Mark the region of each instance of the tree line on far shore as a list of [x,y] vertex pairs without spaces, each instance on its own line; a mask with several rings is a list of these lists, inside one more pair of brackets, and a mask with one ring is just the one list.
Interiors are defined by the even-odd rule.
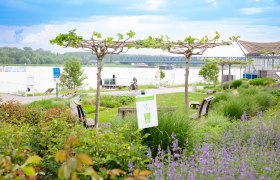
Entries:
[[[90,52],[71,52],[59,53],[55,53],[41,49],[34,50],[30,47],[24,47],[23,49],[7,47],[0,47],[0,64],[4,65],[7,64],[59,64],[63,65],[67,60],[72,59],[77,59],[80,61],[81,65],[90,65],[95,64],[96,60],[96,57]],[[109,55],[104,58],[104,62],[106,63],[110,63],[118,61],[124,56],[132,56],[130,55]]]

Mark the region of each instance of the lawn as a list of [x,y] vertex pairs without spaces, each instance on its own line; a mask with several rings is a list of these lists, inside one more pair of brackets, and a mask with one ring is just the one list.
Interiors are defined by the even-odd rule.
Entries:
[[[178,108],[178,110],[176,112],[181,115],[184,115],[184,93],[173,93],[169,94],[160,94],[156,95],[157,102],[157,106],[177,106]],[[102,111],[100,111],[100,122],[107,122],[111,120],[112,119],[116,119],[118,110],[118,108],[106,108]],[[204,98],[210,95],[208,95],[201,93],[189,93],[189,101],[197,101],[201,102],[203,98]],[[124,107],[135,107],[136,105],[136,103],[134,102],[127,105],[124,105]],[[198,110],[192,109],[190,107],[189,112],[191,114],[192,114],[196,112]],[[94,113],[90,113],[92,114],[87,114],[88,117],[94,118]]]

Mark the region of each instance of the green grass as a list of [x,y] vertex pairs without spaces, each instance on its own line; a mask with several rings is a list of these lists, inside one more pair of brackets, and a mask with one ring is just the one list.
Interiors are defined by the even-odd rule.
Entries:
[[[180,115],[184,115],[184,93],[172,93],[170,94],[162,94],[156,95],[157,102],[157,106],[177,106],[178,108],[179,109],[175,112]],[[118,110],[118,108],[108,108],[100,112],[100,122],[107,122],[111,120],[116,118]],[[208,96],[208,95],[200,93],[189,93],[189,101],[202,101],[202,99]],[[136,103],[135,102],[122,106],[125,107],[135,107],[136,105]],[[189,109],[189,113],[192,114],[193,114],[198,111],[195,109]],[[94,117],[94,114],[91,114],[90,117]],[[134,116],[136,117],[136,113]]]

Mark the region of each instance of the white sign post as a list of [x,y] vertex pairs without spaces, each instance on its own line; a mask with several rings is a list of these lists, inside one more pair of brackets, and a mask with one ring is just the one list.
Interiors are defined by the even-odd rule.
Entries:
[[158,126],[158,118],[157,111],[156,96],[154,95],[139,95],[141,96],[136,96],[136,105],[138,124],[138,129],[148,128],[151,127]]

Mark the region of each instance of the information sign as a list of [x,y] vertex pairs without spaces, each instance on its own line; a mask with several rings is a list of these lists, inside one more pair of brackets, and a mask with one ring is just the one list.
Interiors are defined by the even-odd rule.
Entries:
[[158,118],[157,111],[156,96],[154,95],[138,95],[140,96],[136,96],[136,105],[137,115],[138,125],[138,129],[148,128],[151,127],[158,126]]
[[60,69],[58,67],[54,67],[56,68],[53,68],[53,78],[59,78],[60,76]]

